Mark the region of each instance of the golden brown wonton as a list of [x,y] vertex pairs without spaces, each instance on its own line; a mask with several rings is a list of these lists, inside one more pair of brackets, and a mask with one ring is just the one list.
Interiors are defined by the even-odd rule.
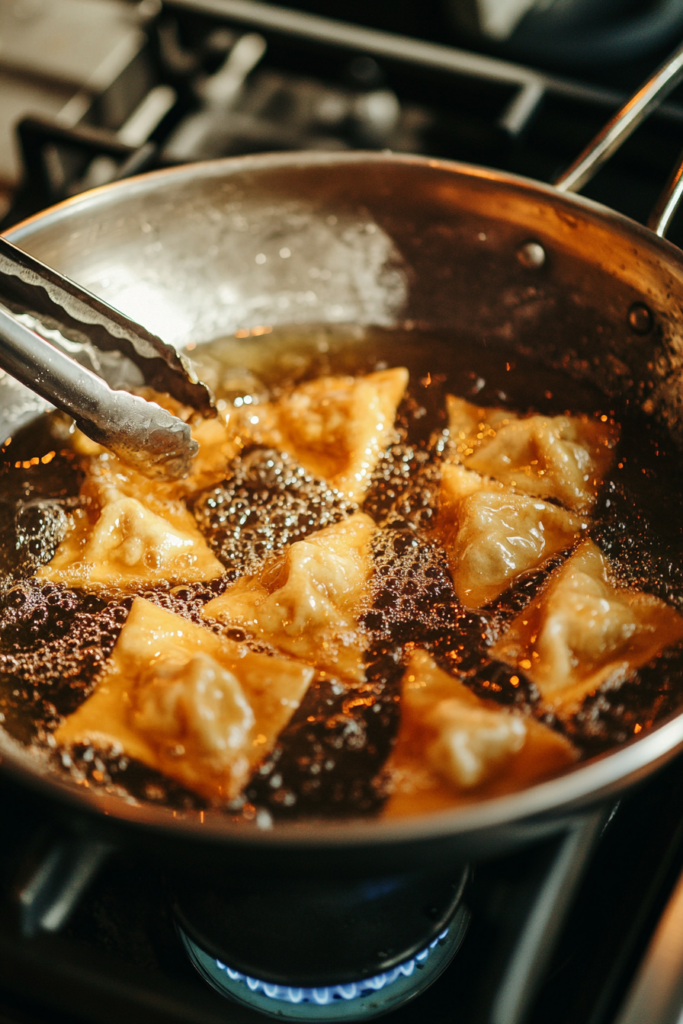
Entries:
[[552,555],[570,548],[588,525],[586,520],[555,505],[524,495],[461,466],[445,464],[443,468],[439,502],[438,531],[447,552],[456,594],[466,607],[477,608],[496,598],[522,574],[538,568]]
[[586,416],[564,416],[548,417],[537,415],[522,417],[503,409],[478,407],[462,399],[449,395],[447,401],[450,434],[455,446],[455,459],[467,467],[510,486],[522,493],[548,500],[553,499],[579,513],[586,513],[593,507],[602,480],[612,463],[618,432],[611,423]]
[[389,817],[428,811],[514,791],[550,776],[573,762],[579,754],[567,739],[532,718],[525,718],[490,701],[481,700],[461,682],[439,668],[425,651],[416,651],[404,674],[400,731],[389,764],[392,792],[385,811]]
[[78,509],[72,515],[70,532],[48,564],[40,568],[37,574],[39,579],[68,586],[85,587],[105,586],[127,588],[144,586],[159,582],[188,583],[212,580],[223,574],[224,568],[211,552],[189,513],[183,527],[175,526],[164,517],[149,510],[142,502],[130,497],[119,497],[106,503],[93,524],[85,509]]
[[360,377],[321,377],[300,385],[276,402],[249,407],[242,415],[243,436],[291,454],[310,473],[327,481],[354,501],[360,501],[367,490],[373,470],[392,437],[397,408],[408,384],[408,370],[395,368]]
[[[211,552],[186,504],[186,499],[199,490],[223,479],[230,459],[241,449],[232,432],[218,419],[199,421],[191,430],[200,445],[187,480],[165,482],[147,477],[77,431],[73,439],[74,448],[83,457],[85,478],[81,488],[83,506],[70,514],[69,532],[52,559],[37,574],[40,579],[69,586],[135,588],[162,582],[191,583],[211,580],[223,574],[224,568]],[[149,392],[147,397],[161,400],[176,416],[184,412],[183,407],[167,398]]]
[[133,757],[208,798],[231,799],[237,795],[247,780],[251,769],[270,749],[302,699],[314,675],[314,668],[289,658],[256,653],[141,598],[136,598],[110,659],[99,678],[94,692],[57,730],[55,737],[61,745],[87,744]]
[[513,622],[509,629],[492,650],[493,656],[519,669],[536,684],[547,703],[565,711],[571,710],[585,696],[610,678],[621,679],[630,671],[644,664],[663,649],[683,638],[683,618],[671,607],[655,596],[618,586],[611,577],[607,560],[592,541],[586,540],[552,578],[546,589]]
[[277,648],[311,663],[333,675],[352,680],[362,680],[364,676],[362,657],[368,639],[358,622],[371,572],[370,542],[376,530],[373,520],[363,513],[356,513],[348,518],[292,544],[281,557],[270,563],[259,576],[240,579],[221,596],[209,602],[201,613],[207,618],[242,627]]

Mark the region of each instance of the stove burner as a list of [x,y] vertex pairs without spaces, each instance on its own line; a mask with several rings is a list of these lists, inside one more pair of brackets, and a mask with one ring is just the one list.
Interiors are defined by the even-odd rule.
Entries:
[[271,986],[313,988],[344,986],[389,973],[429,947],[448,928],[462,903],[468,876],[467,867],[452,868],[445,877],[432,870],[369,878],[352,876],[291,877],[259,874],[250,885],[232,874],[208,877],[194,870],[176,870],[167,877],[167,891],[176,924],[206,955],[248,978],[258,979]]
[[311,988],[273,984],[251,977],[231,968],[206,953],[178,926],[180,936],[194,966],[206,981],[221,994],[270,1016],[300,1022],[366,1020],[395,1009],[419,995],[437,979],[450,963],[462,943],[469,920],[469,911],[462,905],[448,926],[421,952],[388,971],[356,982]]

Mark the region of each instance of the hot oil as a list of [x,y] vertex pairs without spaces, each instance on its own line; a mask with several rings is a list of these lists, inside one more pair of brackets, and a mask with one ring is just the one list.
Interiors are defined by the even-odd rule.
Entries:
[[[536,366],[531,358],[472,339],[382,330],[368,332],[314,329],[229,341],[201,350],[197,364],[222,401],[248,406],[280,395],[299,382],[325,374],[362,374],[397,365],[408,366],[411,383],[398,415],[398,435],[379,464],[362,507],[381,527],[374,543],[370,606],[363,619],[371,640],[366,657],[366,683],[352,693],[334,680],[315,681],[269,757],[258,767],[245,792],[244,814],[261,805],[280,815],[375,813],[384,799],[382,770],[400,722],[400,682],[405,661],[415,647],[427,648],[445,669],[459,676],[479,694],[537,715],[539,692],[519,673],[491,660],[488,652],[513,617],[541,590],[561,557],[520,581],[491,605],[475,612],[464,610],[455,596],[444,550],[429,532],[434,520],[442,460],[449,447],[444,398],[449,392],[481,405],[552,415],[583,412],[616,419],[623,427],[618,457],[602,489],[591,531],[623,583],[657,594],[683,610],[682,492],[676,484],[680,455],[650,418],[613,407],[601,393],[563,372]],[[77,504],[81,475],[78,460],[46,417],[3,448],[2,597],[0,611],[0,710],[7,730],[23,742],[54,748],[53,728],[89,695],[126,619],[132,600],[131,593],[89,593],[37,582],[31,574],[52,555],[67,512]],[[278,452],[250,448],[221,485],[207,490],[193,504],[197,522],[227,572],[209,585],[159,586],[141,591],[144,597],[199,623],[201,608],[240,575],[255,571],[288,544],[349,514],[356,506]],[[570,723],[548,723],[568,732],[587,757],[624,740],[683,705],[683,666],[679,649],[672,649],[641,670],[619,688],[589,697]],[[90,748],[54,754],[78,781],[181,807],[201,806],[202,800],[140,764]]]
[[215,556],[234,573],[234,577],[256,573],[267,559],[277,555],[288,545],[302,539],[311,533],[337,522],[357,509],[356,505],[325,482],[312,476],[287,455],[271,449],[254,447],[243,451],[229,479],[199,495],[192,505],[197,523],[209,542]]

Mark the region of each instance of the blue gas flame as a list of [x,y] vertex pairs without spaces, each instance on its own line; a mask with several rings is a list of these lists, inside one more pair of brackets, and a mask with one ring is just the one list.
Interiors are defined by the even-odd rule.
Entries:
[[445,939],[449,929],[447,927],[432,943],[414,957],[388,971],[370,978],[348,984],[311,988],[284,986],[262,981],[232,969],[218,960],[214,961],[219,970],[224,971],[231,980],[241,982],[253,992],[259,992],[271,999],[288,1002],[293,1004],[312,1003],[322,1006],[341,1000],[350,1001],[378,991],[393,983],[400,977],[410,977],[418,965],[424,962],[439,942]]

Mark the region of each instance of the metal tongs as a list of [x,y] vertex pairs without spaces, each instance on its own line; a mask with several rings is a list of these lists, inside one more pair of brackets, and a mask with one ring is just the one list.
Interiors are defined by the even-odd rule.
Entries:
[[82,432],[148,475],[177,479],[187,475],[198,447],[187,424],[154,403],[126,391],[112,390],[102,378],[79,363],[20,321],[12,310],[24,311],[69,333],[85,335],[95,348],[105,351],[119,351],[138,366],[147,385],[166,393],[206,416],[215,415],[211,392],[193,373],[188,361],[162,340],[91,293],[0,237],[0,367],[47,401],[71,415]]

